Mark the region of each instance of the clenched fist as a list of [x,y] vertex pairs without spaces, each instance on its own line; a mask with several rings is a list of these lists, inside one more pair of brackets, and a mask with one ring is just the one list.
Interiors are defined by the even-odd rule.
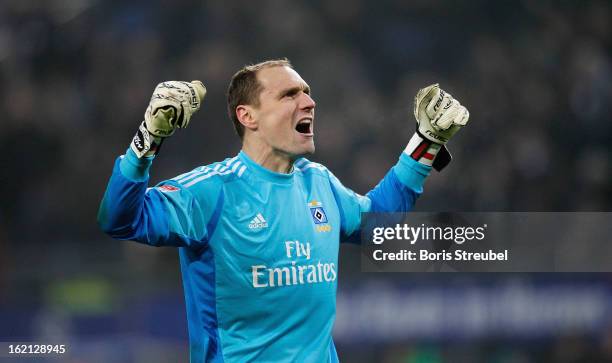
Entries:
[[185,82],[179,81],[167,81],[158,84],[154,91],[149,104],[146,110],[144,117],[146,127],[150,134],[159,137],[167,137],[172,135],[177,128],[186,128],[192,116],[200,107],[202,101],[206,93],[206,89],[200,81]]
[[187,127],[192,116],[199,108],[206,94],[206,89],[202,83],[196,80],[191,82],[175,81],[168,81],[158,84],[154,91],[149,104],[144,115],[144,120],[140,126],[138,131],[134,137],[130,146],[139,158],[146,156],[154,155],[158,151],[163,139],[172,135],[177,128],[183,128]]
[[462,127],[466,125],[469,119],[469,114],[468,110],[449,94],[441,89],[438,84],[434,84],[419,90],[415,98],[414,105],[414,115],[418,124],[418,132],[424,137],[435,143],[444,145]]

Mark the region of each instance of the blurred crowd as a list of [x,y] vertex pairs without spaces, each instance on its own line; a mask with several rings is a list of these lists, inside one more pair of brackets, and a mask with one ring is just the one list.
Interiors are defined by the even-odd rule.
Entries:
[[143,114],[154,85],[168,79],[201,79],[208,86],[208,97],[189,130],[181,132],[167,144],[154,167],[153,180],[158,181],[236,153],[240,145],[226,114],[225,92],[230,76],[242,65],[270,58],[288,57],[312,87],[317,104],[316,134],[317,152],[312,158],[329,166],[347,185],[364,194],[392,166],[414,129],[411,100],[420,87],[438,81],[471,110],[471,125],[449,145],[456,159],[445,173],[432,177],[418,208],[436,210],[608,210],[612,202],[610,183],[612,68],[609,56],[612,34],[611,4],[607,2],[492,2],[396,1],[239,2],[182,0],[134,1],[57,0],[41,2],[9,0],[0,7],[0,66],[3,124],[0,143],[4,192],[1,212],[12,236],[16,230],[36,240],[40,231],[73,237],[92,236],[94,213],[116,155],[123,153]]
[[[0,301],[45,294],[39,283],[72,275],[84,269],[113,276],[123,269],[137,274],[176,268],[174,251],[160,253],[109,241],[95,226],[97,208],[116,157],[125,151],[141,119],[153,88],[161,81],[201,79],[208,88],[207,99],[187,130],[181,130],[166,142],[151,171],[154,183],[199,166],[237,154],[240,145],[226,112],[225,93],[231,75],[243,65],[271,58],[288,57],[312,89],[317,104],[315,126],[316,154],[310,158],[328,166],[346,185],[361,193],[368,192],[395,162],[415,128],[411,101],[419,88],[437,82],[467,106],[471,114],[470,125],[448,144],[456,160],[441,174],[433,173],[417,206],[418,210],[471,211],[608,211],[612,205],[612,105],[612,3],[608,1],[444,1],[440,0],[244,1],[156,0],[152,1],[46,0],[3,0],[0,8],[0,108],[2,115],[0,138],[0,182],[3,190],[0,206]],[[161,281],[178,288],[177,271]],[[143,255],[151,257],[153,262],[142,262]]]

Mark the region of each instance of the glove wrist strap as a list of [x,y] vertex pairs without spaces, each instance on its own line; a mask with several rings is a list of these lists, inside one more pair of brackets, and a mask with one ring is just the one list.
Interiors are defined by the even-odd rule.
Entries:
[[159,151],[163,142],[163,138],[152,135],[148,130],[144,121],[143,121],[140,126],[137,132],[133,138],[130,147],[134,152],[138,158],[147,157],[156,155]]
[[417,131],[412,137],[405,149],[404,152],[416,161],[420,163],[428,166],[432,166],[436,157],[442,146],[442,145],[435,143],[428,139],[424,137]]

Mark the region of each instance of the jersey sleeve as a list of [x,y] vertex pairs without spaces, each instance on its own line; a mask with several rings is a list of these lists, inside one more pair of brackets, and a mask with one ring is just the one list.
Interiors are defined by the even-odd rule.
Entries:
[[219,190],[211,189],[205,198],[195,198],[191,191],[174,180],[165,181],[152,188],[148,188],[149,171],[153,157],[139,159],[129,148],[125,155],[116,160],[112,174],[98,212],[98,222],[102,230],[115,239],[132,240],[154,246],[202,247],[207,242],[210,230],[214,228],[216,207],[216,202],[219,198]]
[[340,211],[341,223],[341,238],[343,242],[358,242],[361,222],[361,213],[374,212],[409,212],[422,192],[425,179],[431,171],[431,167],[417,162],[403,152],[397,164],[392,168],[378,184],[364,196],[358,194],[347,188],[329,171],[330,183]]

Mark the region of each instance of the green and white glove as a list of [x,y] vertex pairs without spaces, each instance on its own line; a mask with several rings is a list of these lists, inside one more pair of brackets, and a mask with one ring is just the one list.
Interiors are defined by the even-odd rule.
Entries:
[[466,125],[469,119],[469,114],[468,110],[449,94],[440,88],[438,84],[433,84],[418,91],[414,101],[414,115],[418,124],[418,132],[424,137],[435,143],[445,145],[452,136],[462,127]]
[[445,144],[462,127],[466,125],[469,119],[469,113],[466,108],[446,92],[439,88],[439,84],[433,84],[418,91],[414,101],[414,114],[417,124],[417,130],[405,149],[405,153],[420,163],[431,166],[439,172],[453,159]]
[[158,152],[164,138],[172,136],[177,128],[186,128],[188,125],[193,114],[198,110],[206,94],[206,89],[200,81],[185,82],[181,81],[168,81],[158,84],[154,91],[149,104],[144,115],[144,119],[132,141],[130,146],[139,158],[154,155]]

